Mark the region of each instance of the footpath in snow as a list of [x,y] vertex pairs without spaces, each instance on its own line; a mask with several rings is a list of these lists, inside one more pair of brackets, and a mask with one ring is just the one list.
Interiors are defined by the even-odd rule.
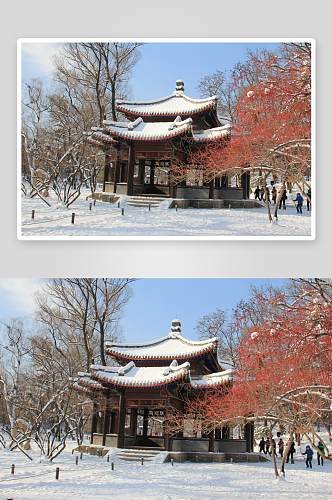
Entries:
[[[256,237],[269,239],[275,237],[313,239],[311,212],[304,205],[302,214],[297,214],[295,204],[288,195],[286,210],[278,210],[278,223],[269,223],[266,206],[261,208],[235,209],[196,209],[190,208],[177,210],[168,208],[171,200],[167,199],[160,206],[152,208],[129,206],[127,196],[120,196],[120,205],[97,201],[90,209],[91,199],[85,200],[90,191],[86,190],[69,208],[59,205],[55,199],[47,198],[52,207],[47,206],[43,201],[37,198],[32,199],[22,195],[21,200],[21,218],[18,234],[19,239],[40,238],[90,238],[94,239],[103,238],[121,239],[137,237],[148,238],[216,238],[227,239],[246,238],[250,239]],[[275,205],[271,205],[272,215]],[[31,217],[34,210],[34,218]]]
[[[32,462],[19,451],[0,450],[0,495],[1,499],[26,500],[46,499],[51,500],[189,500],[218,500],[222,499],[232,500],[237,498],[247,500],[299,500],[307,497],[312,500],[331,499],[332,463],[324,461],[324,466],[318,466],[315,458],[312,469],[306,469],[304,460],[298,450],[294,464],[286,464],[286,479],[275,480],[272,462],[248,463],[173,463],[161,463],[160,458],[152,462],[140,463],[122,461],[115,456],[118,450],[112,449],[109,459],[83,455],[83,459],[76,464],[77,453],[72,454],[72,450],[76,445],[70,442],[65,451],[52,463],[39,458],[37,451]],[[55,470],[59,467],[59,479],[55,480]],[[15,463],[15,475],[11,474],[11,465]],[[281,459],[277,458],[279,468]],[[112,471],[112,461],[115,467]]]

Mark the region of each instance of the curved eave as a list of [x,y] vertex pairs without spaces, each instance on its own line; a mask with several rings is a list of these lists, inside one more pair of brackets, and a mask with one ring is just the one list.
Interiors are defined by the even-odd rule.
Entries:
[[129,133],[124,134],[120,134],[112,132],[112,136],[119,140],[138,143],[155,143],[168,142],[177,139],[182,136],[185,136],[188,131],[190,131],[190,128],[187,128],[175,134],[168,135],[164,136],[152,137],[143,137],[141,138]]
[[109,148],[111,144],[112,145],[118,144],[117,143],[118,141],[113,140],[115,139],[105,140],[107,139],[102,140],[98,139],[94,139],[93,137],[89,137],[87,140],[87,142],[95,146],[98,146],[104,148]]
[[219,381],[213,384],[199,385],[193,384],[191,381],[190,386],[190,390],[193,392],[199,392],[208,391],[206,390],[221,388],[228,384],[232,382],[231,380],[226,380],[222,381]]
[[124,361],[144,362],[148,362],[161,361],[166,363],[171,362],[175,359],[178,361],[184,362],[201,358],[205,358],[207,354],[215,350],[215,346],[211,346],[210,348],[200,352],[190,355],[182,355],[176,356],[172,355],[158,356],[140,357],[139,355],[135,356],[128,356],[111,351],[106,349],[106,353],[111,356],[117,359]]
[[214,103],[197,110],[189,110],[169,112],[162,112],[152,111],[148,112],[141,110],[132,110],[124,108],[118,107],[117,110],[122,113],[129,116],[139,118],[137,117],[148,118],[152,117],[157,118],[163,118],[180,116],[182,118],[186,118],[200,115],[205,114],[211,110],[216,110],[216,106]]
[[177,377],[171,379],[171,380],[148,384],[139,382],[135,384],[132,384],[128,382],[121,383],[109,380],[98,375],[98,380],[100,380],[111,387],[116,389],[117,388],[123,389],[124,388],[133,390],[138,389],[142,390],[143,389],[159,389],[177,385],[176,383],[183,379],[187,376],[187,372]]

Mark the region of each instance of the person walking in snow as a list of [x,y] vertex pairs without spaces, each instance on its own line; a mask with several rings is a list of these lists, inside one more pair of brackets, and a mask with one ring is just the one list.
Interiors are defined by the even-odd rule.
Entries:
[[259,186],[257,186],[254,192],[255,197],[255,201],[256,199],[260,200],[260,191]]
[[271,456],[270,446],[270,442],[269,437],[267,437],[266,442],[266,454],[269,454]]
[[265,192],[263,185],[260,190],[260,201],[263,201]]
[[295,202],[296,200],[297,213],[301,213],[302,214],[303,197],[302,197],[300,193],[297,193],[297,196]]
[[268,187],[267,186],[266,191],[265,201],[266,203],[269,202],[270,204],[270,192]]
[[301,452],[302,455],[306,455],[306,466],[308,469],[308,467],[312,468],[312,465],[313,451],[308,444],[306,447],[306,451],[303,453]]
[[325,456],[325,452],[324,443],[323,445],[322,441],[319,441],[317,448],[318,447],[320,451],[321,452],[317,452],[317,455],[318,465],[320,465],[320,461],[321,459],[321,464],[323,467],[323,457]]
[[308,198],[307,201],[307,210],[309,211],[311,207],[311,189],[310,187],[307,193],[308,197],[309,196],[310,200],[310,202]]
[[295,451],[295,446],[294,441],[293,441],[287,454],[286,464],[287,463],[289,463],[289,457],[291,458],[291,462],[293,462],[293,454],[294,454],[296,450]]
[[283,203],[283,209],[286,209],[285,202],[287,198],[286,188],[285,190],[284,188],[284,190],[279,203],[279,209],[280,211],[281,207]]
[[259,443],[259,452],[264,452],[266,455],[265,446],[265,442],[264,437],[262,437],[260,442]]
[[281,458],[283,457],[284,447],[284,443],[281,437],[278,442],[278,453],[279,453]]
[[274,185],[271,191],[272,200],[275,205],[276,202],[277,195],[277,191]]

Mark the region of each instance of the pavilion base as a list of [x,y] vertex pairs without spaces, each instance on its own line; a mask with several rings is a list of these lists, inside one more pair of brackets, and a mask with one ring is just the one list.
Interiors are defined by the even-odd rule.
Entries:
[[[229,187],[214,187],[212,191],[209,186],[185,186],[181,185],[173,186],[172,197],[170,186],[158,184],[134,184],[131,188],[130,196],[162,196],[182,199],[191,201],[194,200],[249,200],[249,195],[244,188]],[[105,182],[104,189],[105,193],[121,195],[129,195],[129,187],[127,183],[123,182],[118,182],[114,188],[114,182]]]
[[261,462],[270,461],[270,459],[265,456],[258,453],[202,453],[186,452],[174,453],[170,452],[167,455],[163,463],[172,462],[170,461],[182,463],[187,461],[191,462],[202,463],[219,463],[228,462],[232,461],[236,463],[243,462]]
[[[195,452],[200,453],[209,452],[209,448],[211,444],[208,438],[181,438],[173,437],[170,441],[170,446],[169,451],[178,452]],[[148,448],[163,449],[167,448],[164,437],[160,436],[147,436],[138,435],[134,436],[124,436],[124,444],[123,448]],[[214,439],[211,450],[215,453],[245,453],[251,449],[252,449],[252,445],[248,444],[245,439]],[[117,434],[107,434],[105,437],[105,448],[117,448]],[[103,447],[103,435],[98,433],[93,433],[93,447]]]
[[243,208],[262,208],[264,205],[254,200],[238,199],[190,199],[173,199],[171,203],[168,208],[179,208],[184,209],[188,208],[205,209],[220,209],[224,208],[228,209]]

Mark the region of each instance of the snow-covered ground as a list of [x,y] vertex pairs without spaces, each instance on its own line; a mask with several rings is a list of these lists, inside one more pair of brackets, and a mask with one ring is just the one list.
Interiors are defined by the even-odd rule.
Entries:
[[[100,458],[84,455],[76,466],[76,452],[73,456],[71,451],[75,444],[70,442],[64,452],[52,463],[39,459],[38,453],[34,452],[34,459],[32,463],[19,451],[0,450],[0,499],[27,500],[45,499],[50,500],[105,500],[115,499],[128,500],[203,500],[238,499],[299,500],[305,498],[315,499],[332,499],[332,463],[324,461],[324,466],[318,466],[315,457],[312,469],[307,469],[299,450],[296,452],[294,464],[286,464],[286,479],[275,480],[272,462],[248,463],[173,463],[162,463],[163,453],[153,462],[139,463],[122,461],[115,456],[117,450],[113,449],[108,463],[106,457]],[[54,479],[57,466],[60,470],[58,480]],[[11,465],[15,463],[15,475],[11,474]],[[303,452],[306,443],[302,443]],[[280,457],[277,461],[280,468]]]
[[[150,211],[146,208],[129,206],[127,202],[128,197],[120,196],[120,209],[118,203],[112,204],[99,201],[89,210],[91,201],[85,198],[91,193],[86,189],[77,201],[67,208],[58,204],[55,198],[47,198],[51,204],[49,208],[43,201],[37,198],[32,199],[22,195],[21,200],[21,221],[19,221],[18,235],[20,239],[46,238],[65,239],[69,237],[88,239],[109,238],[114,239],[149,238],[153,237],[158,239],[167,238],[218,238],[225,239],[246,238],[251,239],[257,237],[263,239],[268,239],[276,237],[288,239],[313,239],[314,235],[311,213],[304,205],[302,214],[297,214],[294,203],[289,194],[286,203],[287,209],[278,211],[278,223],[269,223],[266,207],[251,209],[177,209],[168,209],[171,200],[166,200],[158,207],[151,207]],[[32,210],[36,212],[33,220],[31,217]],[[72,213],[75,213],[74,224],[72,222]],[[291,197],[296,197],[295,191]],[[274,205],[270,208],[273,213]]]

